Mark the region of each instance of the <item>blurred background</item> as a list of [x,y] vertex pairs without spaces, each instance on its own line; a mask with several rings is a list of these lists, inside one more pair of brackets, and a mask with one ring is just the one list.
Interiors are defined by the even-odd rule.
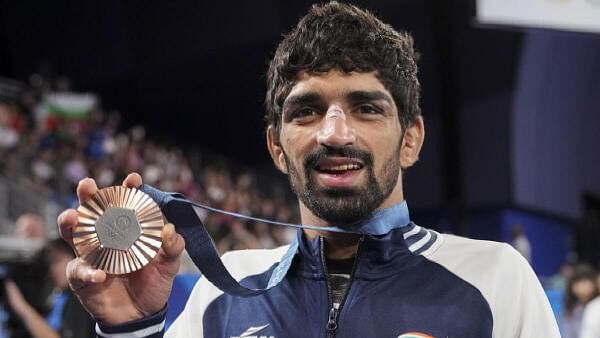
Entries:
[[[43,317],[56,306],[57,285],[48,279],[48,240],[56,237],[56,215],[66,207],[77,207],[75,186],[82,177],[95,177],[100,187],[119,183],[128,172],[139,171],[146,182],[167,191],[178,191],[199,202],[232,211],[287,222],[298,222],[297,206],[284,176],[275,170],[266,152],[263,121],[266,67],[280,39],[308,9],[313,1],[166,2],[112,1],[76,3],[68,2],[0,1],[0,277],[15,280],[26,300]],[[452,1],[384,0],[351,2],[372,11],[397,29],[411,32],[420,55],[421,103],[428,132],[420,161],[404,175],[405,193],[415,223],[443,232],[510,243],[528,259],[543,284],[566,337],[577,337],[577,324],[587,303],[598,294],[600,283],[596,273],[600,259],[600,0],[458,0]],[[203,217],[221,252],[242,248],[269,248],[288,243],[294,231],[210,213]],[[22,311],[13,310],[15,291],[2,294],[1,337],[31,335]],[[181,282],[172,300],[173,318],[198,274],[192,264],[183,264]],[[588,287],[575,287],[582,279]]]

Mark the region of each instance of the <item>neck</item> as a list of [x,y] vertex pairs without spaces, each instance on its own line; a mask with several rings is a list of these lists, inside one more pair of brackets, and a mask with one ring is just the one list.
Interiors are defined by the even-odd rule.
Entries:
[[342,259],[351,258],[355,256],[361,235],[357,234],[333,233],[316,231],[314,230],[304,230],[305,235],[309,240],[319,236],[323,237],[327,245],[325,247],[325,254],[328,259]]
[[[325,250],[326,257],[330,259],[341,259],[350,258],[355,255],[360,235],[356,234],[341,233],[304,229],[304,232],[308,240],[318,237],[323,237],[326,243]],[[330,223],[316,216],[300,201],[300,208],[301,220],[303,224],[308,224],[325,227],[331,225]]]
[[[325,253],[327,258],[332,259],[343,259],[355,257],[359,240],[363,236],[359,234],[339,233],[304,229],[304,233],[309,240],[319,236],[323,237],[327,244]],[[299,200],[300,214],[302,223],[307,224],[326,227],[333,225],[328,222],[316,216]],[[384,209],[396,204],[401,203],[403,199],[401,180],[399,178],[399,182],[388,197],[376,210]]]

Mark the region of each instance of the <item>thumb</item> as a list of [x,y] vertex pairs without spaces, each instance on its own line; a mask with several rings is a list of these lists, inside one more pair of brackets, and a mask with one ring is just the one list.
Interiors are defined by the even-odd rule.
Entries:
[[172,273],[176,273],[179,268],[179,261],[182,253],[185,247],[185,242],[182,236],[176,232],[173,224],[167,223],[163,228],[161,235],[163,244],[159,253],[159,262],[170,267],[168,268],[169,272],[173,267],[176,270]]

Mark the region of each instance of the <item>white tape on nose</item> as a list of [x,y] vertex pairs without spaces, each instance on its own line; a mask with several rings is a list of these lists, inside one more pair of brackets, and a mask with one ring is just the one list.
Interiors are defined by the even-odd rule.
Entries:
[[345,113],[343,111],[340,106],[333,105],[327,112],[324,119],[322,128],[319,131],[317,137],[317,142],[325,144],[334,143],[342,143],[346,144],[353,141],[354,137],[347,125]]
[[344,120],[346,119],[345,115],[343,111],[340,106],[334,105],[327,111],[325,118],[326,116],[326,119],[338,118],[342,118]]

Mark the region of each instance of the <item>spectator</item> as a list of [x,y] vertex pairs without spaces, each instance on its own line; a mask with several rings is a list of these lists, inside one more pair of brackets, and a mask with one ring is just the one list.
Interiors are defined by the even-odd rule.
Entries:
[[10,149],[16,146],[19,140],[21,132],[24,126],[24,121],[22,116],[19,112],[18,106],[9,100],[0,98],[0,150],[5,149]]
[[515,224],[512,228],[512,239],[511,244],[531,265],[531,246],[523,228],[521,224]]
[[8,302],[11,308],[21,319],[30,335],[34,338],[51,338],[55,337],[70,338],[78,338],[95,337],[94,322],[70,290],[66,276],[66,265],[74,256],[72,249],[68,244],[60,239],[49,241],[45,249],[46,256],[49,261],[49,269],[48,274],[52,283],[56,289],[52,310],[46,318],[41,314],[27,301],[18,287],[12,280],[5,281],[5,289]]
[[19,238],[23,239],[45,241],[47,236],[47,229],[44,221],[41,216],[31,213],[25,213],[18,217],[15,224],[15,235]]
[[[7,259],[0,264],[5,279],[11,279],[11,287],[18,288],[26,295],[22,298],[37,312],[45,314],[49,311],[47,301],[52,289],[51,285],[47,281],[46,273],[47,269],[47,260],[43,248],[47,239],[47,228],[41,216],[33,213],[25,213],[18,217],[11,232],[15,235],[11,241],[11,247],[4,247],[5,253],[11,252]],[[14,310],[7,313],[3,324],[11,334],[12,338],[30,337],[19,315]],[[6,301],[11,299],[3,298],[3,305],[6,309]]]
[[[580,336],[582,321],[586,305],[593,299],[598,296],[598,290],[596,286],[596,272],[592,267],[585,265],[580,265],[575,268],[575,272],[572,278],[567,284],[567,289],[565,290],[564,307],[562,317],[562,329],[563,338],[579,338]],[[593,319],[597,322],[597,317]]]

